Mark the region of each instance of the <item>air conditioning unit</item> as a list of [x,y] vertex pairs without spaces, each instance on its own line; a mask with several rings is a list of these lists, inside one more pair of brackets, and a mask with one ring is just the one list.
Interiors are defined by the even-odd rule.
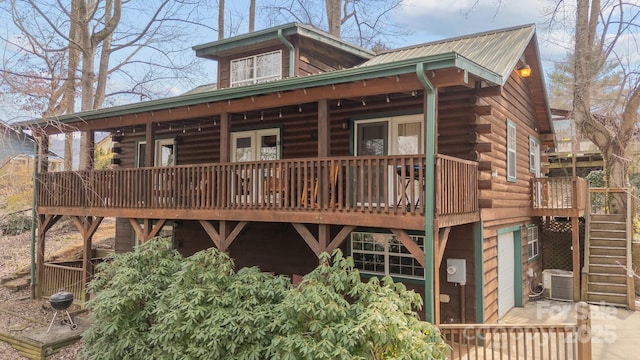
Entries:
[[573,273],[569,271],[557,269],[545,269],[542,273],[544,293],[547,298],[550,299],[566,301],[573,301]]

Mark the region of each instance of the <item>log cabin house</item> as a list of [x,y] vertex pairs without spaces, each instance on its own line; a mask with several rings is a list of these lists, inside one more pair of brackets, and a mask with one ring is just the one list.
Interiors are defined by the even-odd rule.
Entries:
[[[420,316],[432,322],[495,322],[514,306],[523,306],[529,291],[528,269],[534,269],[536,285],[541,277],[538,228],[541,215],[576,215],[576,202],[568,201],[552,209],[542,196],[550,187],[541,176],[541,151],[553,144],[552,128],[534,25],[520,26],[407,47],[376,54],[306,25],[292,23],[193,47],[197,56],[218,62],[217,85],[179,96],[32,121],[27,124],[40,136],[45,151],[47,135],[76,131],[87,132],[90,146],[96,132],[109,132],[113,138],[114,169],[67,172],[42,172],[37,175],[39,229],[37,250],[38,288],[46,284],[44,254],[47,230],[62,216],[72,217],[84,239],[84,260],[78,275],[84,285],[92,275],[91,238],[104,217],[116,217],[116,252],[126,252],[162,233],[172,235],[175,248],[186,256],[213,246],[231,255],[238,267],[258,265],[262,270],[290,276],[307,273],[317,265],[317,255],[339,248],[352,256],[363,277],[389,275],[422,295],[425,304]],[[562,188],[575,195],[576,181],[569,180]]]

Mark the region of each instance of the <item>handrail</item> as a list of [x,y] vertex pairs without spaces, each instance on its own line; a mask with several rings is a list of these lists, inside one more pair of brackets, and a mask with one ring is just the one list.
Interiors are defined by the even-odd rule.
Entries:
[[[364,212],[424,216],[426,200],[424,189],[426,169],[425,155],[406,155],[304,158],[251,162],[219,163],[106,170],[43,173],[38,175],[38,207],[58,207],[159,209],[268,210]],[[441,184],[447,184],[440,192],[440,202],[436,205],[444,215],[478,212],[477,185],[478,174],[477,163],[438,154],[441,170],[436,174]]]
[[584,210],[586,207],[586,191],[588,184],[584,179],[577,177],[549,177],[545,178],[535,178],[531,180],[532,206],[535,209],[558,210],[566,209],[579,210]]

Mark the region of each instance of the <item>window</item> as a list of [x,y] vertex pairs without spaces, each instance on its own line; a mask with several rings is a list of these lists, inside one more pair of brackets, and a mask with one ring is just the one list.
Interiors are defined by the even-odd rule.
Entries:
[[280,128],[269,128],[267,129],[253,130],[237,132],[232,132],[232,161],[236,162],[247,161],[272,160],[280,159]]
[[532,260],[539,255],[539,248],[538,227],[535,225],[531,225],[527,227],[527,238],[528,260]]
[[507,180],[511,182],[515,182],[517,170],[516,165],[516,125],[511,121],[507,119]]
[[255,84],[275,80],[281,79],[282,75],[282,54],[279,50],[273,52],[252,56],[231,61],[231,87]]
[[[355,267],[363,273],[375,275],[386,275],[409,278],[424,279],[424,269],[401,242],[393,234],[356,232],[351,233],[351,253],[354,260]],[[409,236],[423,251],[424,249],[424,236]]]
[[[175,139],[160,139],[155,141],[155,147],[154,166],[159,167],[173,166],[176,165],[175,152],[176,148]],[[136,167],[145,167],[146,149],[146,141],[141,141],[137,143],[137,152]]]
[[530,172],[534,174],[536,177],[540,177],[540,144],[537,139],[533,137],[529,137],[529,156],[530,160],[529,167]]

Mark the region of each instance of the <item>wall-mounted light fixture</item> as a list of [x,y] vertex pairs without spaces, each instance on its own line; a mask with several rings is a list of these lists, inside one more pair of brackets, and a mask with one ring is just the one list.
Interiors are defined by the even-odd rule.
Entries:
[[529,65],[524,65],[518,69],[518,71],[521,77],[525,78],[530,76],[531,74],[531,69]]

